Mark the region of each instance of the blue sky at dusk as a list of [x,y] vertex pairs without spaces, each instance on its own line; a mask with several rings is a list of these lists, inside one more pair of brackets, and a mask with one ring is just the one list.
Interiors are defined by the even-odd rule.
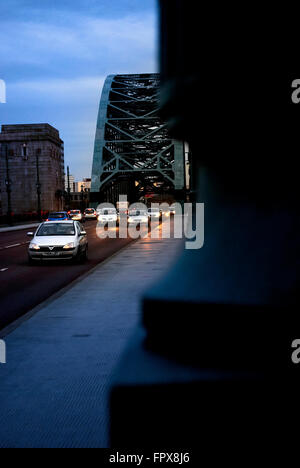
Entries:
[[100,95],[104,80],[107,75],[117,73],[148,73],[157,71],[157,0],[0,0],[0,79],[5,80],[7,88],[7,104],[0,104],[0,124],[35,123],[48,123],[58,128],[65,143],[65,162],[77,179],[90,176],[92,162],[94,138]]

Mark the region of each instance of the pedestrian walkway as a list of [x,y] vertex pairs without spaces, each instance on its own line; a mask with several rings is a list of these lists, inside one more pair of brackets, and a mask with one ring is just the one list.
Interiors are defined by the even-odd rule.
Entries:
[[181,239],[153,239],[149,237],[132,243],[96,268],[56,297],[37,308],[37,312],[4,338],[7,350],[7,364],[0,364],[0,447],[106,447],[108,443],[108,391],[111,375],[131,334],[140,320],[140,300],[143,292],[167,270],[181,248]]

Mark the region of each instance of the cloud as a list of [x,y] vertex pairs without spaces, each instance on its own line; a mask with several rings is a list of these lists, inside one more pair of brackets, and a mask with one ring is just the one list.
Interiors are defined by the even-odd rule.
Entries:
[[50,98],[56,102],[62,102],[71,101],[72,103],[76,102],[88,101],[97,97],[104,83],[105,77],[78,77],[76,78],[56,78],[33,80],[22,80],[14,82],[10,82],[8,85],[8,91],[11,97],[15,99],[20,95],[32,101],[38,100],[40,102],[46,101],[48,102]]
[[[2,118],[4,123],[38,123],[45,122],[49,123],[58,129],[65,144],[65,161],[77,178],[90,176],[92,162],[94,141],[100,96],[105,77],[81,77],[70,79],[43,79],[25,81],[21,80],[8,84],[8,102],[3,108]],[[17,120],[11,119],[13,115],[17,115]]]
[[129,71],[131,66],[140,61],[149,63],[146,71],[154,71],[156,59],[155,44],[155,16],[150,13],[143,15],[130,15],[116,19],[87,17],[74,14],[61,23],[59,12],[54,21],[48,19],[41,22],[23,21],[12,21],[1,24],[0,35],[0,54],[3,70],[8,66],[40,65],[49,70],[56,70],[59,75],[62,71],[60,67],[64,61],[68,66],[63,68],[66,74],[68,70],[77,69],[83,66],[98,63],[99,69],[106,68],[108,64],[114,67],[117,73],[119,67],[127,66]]

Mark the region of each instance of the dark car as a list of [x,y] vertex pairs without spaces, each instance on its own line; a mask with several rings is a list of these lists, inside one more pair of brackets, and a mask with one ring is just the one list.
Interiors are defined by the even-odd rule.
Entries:
[[70,217],[66,211],[63,211],[59,212],[53,212],[49,213],[47,220],[48,221],[65,220],[69,220],[70,218]]

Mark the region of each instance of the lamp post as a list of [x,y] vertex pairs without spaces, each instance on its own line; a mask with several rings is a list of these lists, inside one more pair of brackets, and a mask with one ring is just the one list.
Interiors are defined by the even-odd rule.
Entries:
[[38,218],[40,222],[41,220],[41,187],[39,173],[39,157],[41,153],[41,151],[42,150],[38,149],[36,151],[36,175],[37,179],[36,185],[37,195],[37,199],[38,205],[37,203],[37,208]]
[[22,146],[22,156],[24,160],[27,160],[28,159],[27,152],[27,145],[25,142]]
[[85,186],[81,185],[81,210],[83,213],[84,209],[84,187]]
[[9,171],[8,151],[8,145],[4,143],[4,150],[6,165],[6,177],[5,181],[7,196],[7,216],[8,224],[11,225],[13,224],[12,221],[11,200],[11,183]]
[[67,198],[68,209],[70,210],[71,206],[70,205],[70,198],[71,200],[70,193],[70,179],[69,166],[67,166],[67,195],[68,193]]
[[87,203],[88,197],[88,192],[89,192],[88,188],[85,188],[84,191],[85,192],[84,195],[84,208],[86,209],[88,205],[88,201]]

